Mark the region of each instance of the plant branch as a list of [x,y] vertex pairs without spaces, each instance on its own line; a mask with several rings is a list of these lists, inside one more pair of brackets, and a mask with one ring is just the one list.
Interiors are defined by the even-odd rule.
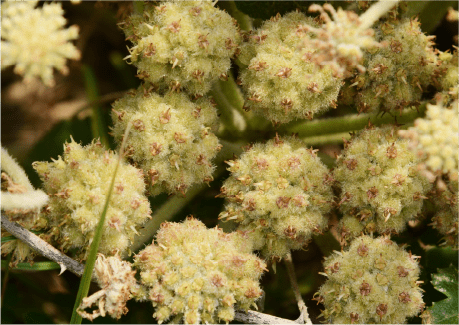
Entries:
[[388,1],[384,0],[380,0],[369,8],[367,11],[360,16],[361,25],[358,27],[361,29],[365,29],[369,28],[378,20],[393,8],[399,0],[394,0]]
[[301,295],[297,281],[294,269],[291,253],[288,253],[287,257],[284,260],[293,291],[301,314],[299,319],[297,320],[303,320],[303,322],[301,323],[308,324],[312,324],[307,311],[307,307]]
[[286,319],[277,317],[270,315],[250,310],[246,312],[236,311],[235,314],[234,320],[244,323],[251,324],[298,324],[299,322]]
[[313,136],[347,132],[363,129],[368,124],[369,120],[373,125],[378,126],[395,122],[404,124],[412,122],[422,114],[426,108],[426,103],[424,103],[418,107],[418,110],[411,108],[407,108],[401,111],[399,115],[384,114],[379,117],[380,113],[369,113],[355,114],[332,118],[328,118],[309,121],[285,127],[282,131],[285,133],[297,133],[300,138],[304,138]]
[[41,255],[49,259],[58,263],[61,267],[61,273],[66,270],[68,270],[73,273],[79,276],[83,275],[84,265],[80,263],[65,255],[48,243],[29,231],[18,224],[9,220],[6,216],[1,216],[1,226],[10,233],[14,235],[18,239],[25,243],[30,247]]

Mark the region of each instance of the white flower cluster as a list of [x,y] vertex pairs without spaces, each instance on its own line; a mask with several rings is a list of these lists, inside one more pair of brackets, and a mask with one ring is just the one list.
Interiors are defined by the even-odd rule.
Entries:
[[415,121],[414,126],[405,131],[400,131],[400,134],[404,137],[411,139],[411,149],[415,151],[418,156],[424,159],[424,163],[428,170],[435,173],[439,171],[450,176],[457,175],[453,178],[457,178],[458,168],[458,101],[454,101],[448,108],[444,107],[441,103],[436,105],[427,104],[427,108],[426,117]]
[[37,1],[26,1],[22,2],[4,2],[1,6],[1,69],[15,65],[14,72],[24,76],[25,81],[38,77],[48,86],[54,86],[53,73],[53,67],[65,74],[69,72],[66,66],[66,59],[80,59],[80,53],[70,41],[78,37],[78,27],[74,26],[64,29],[66,23],[61,5],[57,3],[45,3],[42,8],[35,8]]

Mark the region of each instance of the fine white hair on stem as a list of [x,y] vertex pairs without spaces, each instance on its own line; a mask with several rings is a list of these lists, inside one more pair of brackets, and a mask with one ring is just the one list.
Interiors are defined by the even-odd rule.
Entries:
[[2,147],[1,150],[1,170],[5,171],[12,179],[13,181],[26,187],[27,191],[33,191],[34,189],[27,176],[24,170],[19,165],[13,157],[11,157],[6,149]]
[[397,4],[398,0],[380,0],[372,6],[360,16],[361,25],[360,26],[361,29],[365,29],[369,28],[378,20],[384,15],[388,12]]
[[26,209],[39,209],[43,207],[48,201],[48,197],[43,191],[39,190],[32,190],[34,191],[23,193],[1,193],[1,210]]

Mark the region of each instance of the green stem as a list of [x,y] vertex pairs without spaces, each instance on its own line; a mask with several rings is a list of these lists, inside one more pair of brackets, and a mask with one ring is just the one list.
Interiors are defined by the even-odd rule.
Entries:
[[210,94],[215,100],[217,104],[218,110],[221,115],[220,120],[224,126],[226,130],[233,134],[239,134],[246,128],[247,124],[244,118],[241,114],[231,103],[226,95],[222,89],[220,82],[216,82],[213,86]]
[[324,235],[317,236],[313,236],[313,239],[316,245],[317,245],[324,256],[327,257],[333,253],[333,251],[339,251],[341,250],[341,246],[337,239],[335,238],[331,232],[332,231],[328,231],[323,234]]
[[99,138],[102,144],[107,148],[109,148],[109,143],[105,127],[104,118],[101,107],[97,103],[99,99],[99,95],[98,91],[97,80],[94,73],[92,68],[86,65],[82,66],[85,83],[85,89],[87,97],[89,102],[93,102],[96,103],[92,105],[91,128],[93,138]]
[[300,138],[303,138],[320,135],[348,132],[362,129],[368,125],[369,121],[376,126],[393,123],[395,122],[403,124],[410,123],[424,113],[426,106],[426,102],[417,109],[411,108],[403,109],[400,115],[395,115],[385,114],[379,118],[380,113],[370,113],[356,114],[332,118],[319,119],[298,124],[282,129],[283,133],[297,133]]
[[226,10],[233,18],[235,18],[238,23],[241,30],[248,31],[252,29],[253,28],[252,23],[252,19],[247,15],[238,10],[236,5],[234,1],[220,1],[222,2],[218,2],[218,4],[221,8]]
[[314,136],[302,138],[302,140],[306,145],[317,146],[328,144],[339,144],[343,142],[343,138],[347,140],[351,138],[349,132],[344,132],[342,133],[321,135],[319,136]]

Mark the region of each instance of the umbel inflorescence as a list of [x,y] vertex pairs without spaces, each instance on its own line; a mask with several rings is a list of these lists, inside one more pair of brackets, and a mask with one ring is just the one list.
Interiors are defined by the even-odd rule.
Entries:
[[357,236],[363,231],[367,233],[377,232],[382,233],[400,232],[404,230],[408,221],[414,219],[421,210],[424,199],[431,186],[427,179],[418,174],[416,169],[419,159],[408,149],[409,141],[398,137],[396,128],[390,126],[379,128],[371,127],[360,132],[353,136],[350,141],[346,142],[344,150],[337,160],[336,167],[333,174],[341,189],[338,205],[344,216],[340,224],[343,241]]
[[2,69],[9,66],[15,65],[14,71],[29,80],[38,77],[48,86],[54,86],[53,71],[54,67],[64,73],[68,73],[68,69],[65,64],[67,59],[80,59],[80,53],[74,45],[70,42],[78,37],[78,26],[72,26],[65,29],[66,20],[63,16],[63,11],[60,3],[46,3],[40,8],[34,8],[39,1],[8,1],[1,4],[1,65]]
[[192,94],[203,95],[209,91],[212,83],[219,78],[225,80],[231,64],[230,59],[236,52],[240,39],[237,24],[232,17],[225,12],[215,7],[215,3],[208,1],[172,1],[162,3],[157,6],[149,8],[141,14],[134,14],[125,22],[121,26],[124,30],[127,37],[133,44],[130,50],[129,60],[138,68],[138,76],[147,81],[162,85],[166,85],[175,90],[183,89]]
[[276,123],[285,123],[295,119],[313,118],[314,115],[325,111],[332,107],[336,107],[336,101],[342,81],[333,76],[333,70],[329,67],[325,66],[321,68],[311,59],[316,48],[309,46],[304,46],[302,42],[307,32],[300,27],[304,24],[316,25],[312,19],[299,12],[292,12],[282,17],[278,15],[267,21],[258,29],[247,33],[241,47],[240,62],[248,66],[240,75],[240,80],[246,95],[246,108],[252,108],[257,113]]
[[121,143],[127,125],[131,122],[133,126],[127,140],[126,156],[144,171],[149,194],[154,195],[164,192],[171,193],[185,193],[190,186],[196,183],[208,182],[213,180],[212,175],[214,168],[212,161],[221,147],[214,133],[217,127],[217,112],[212,103],[206,97],[191,101],[185,93],[168,92],[163,96],[149,91],[146,86],[128,94],[114,103],[112,113],[114,125],[112,130],[115,140]]
[[135,256],[135,264],[141,271],[141,283],[148,288],[148,297],[155,307],[154,317],[161,323],[168,321],[175,323],[182,322],[186,324],[205,323],[214,323],[220,320],[228,322],[234,319],[235,309],[248,310],[262,294],[258,281],[266,266],[264,262],[250,252],[234,238],[238,233],[226,234],[219,228],[207,229],[203,223],[193,218],[189,218],[181,223],[163,223],[156,237],[156,242],[148,246]]
[[304,144],[298,139],[291,137],[281,138],[277,137],[264,144],[256,143],[237,160],[228,161],[231,176],[223,184],[220,195],[227,198],[227,204],[224,211],[220,214],[220,218],[227,220],[233,220],[239,224],[238,230],[246,233],[248,238],[253,242],[253,249],[262,251],[263,255],[267,257],[285,257],[291,249],[299,249],[307,244],[314,233],[320,233],[327,225],[326,213],[330,211],[333,199],[331,188],[332,179],[325,166],[316,155],[316,150],[306,148]]
[[[52,162],[35,162],[33,166],[41,178],[45,192],[50,196],[49,204],[42,214],[49,230],[43,235],[48,241],[54,243],[64,252],[75,247],[77,259],[85,259],[104,206],[109,187],[118,161],[118,154],[104,149],[101,143],[96,140],[84,147],[72,140],[64,145],[64,154]],[[142,171],[131,165],[121,162],[119,166],[112,196],[106,216],[103,234],[99,249],[100,253],[112,255],[118,252],[122,254],[128,253],[129,247],[140,226],[144,223],[151,213],[149,203],[144,194],[145,185]]]
[[423,309],[423,301],[418,279],[420,272],[417,257],[399,247],[387,237],[374,238],[367,236],[361,236],[354,240],[346,252],[336,252],[327,258],[324,264],[327,280],[317,293],[316,300],[324,305],[325,309],[321,315],[327,323],[344,324],[369,324],[373,323],[390,324],[396,324],[405,323],[407,318],[415,316]]

